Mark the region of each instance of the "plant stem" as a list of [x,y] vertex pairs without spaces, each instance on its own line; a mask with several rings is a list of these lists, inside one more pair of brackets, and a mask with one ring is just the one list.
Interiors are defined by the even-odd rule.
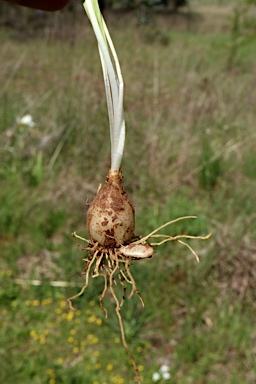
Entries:
[[125,136],[125,123],[123,113],[123,92],[124,86],[120,67],[117,55],[105,22],[100,12],[97,0],[86,0],[83,4],[86,12],[90,20],[96,37],[98,42],[98,46],[102,67],[106,93],[110,127],[111,151],[111,170],[119,170],[124,150]]

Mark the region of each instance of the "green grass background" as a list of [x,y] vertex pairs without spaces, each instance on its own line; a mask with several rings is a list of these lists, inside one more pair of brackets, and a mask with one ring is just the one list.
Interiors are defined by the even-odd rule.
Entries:
[[[202,260],[198,265],[188,249],[179,244],[164,244],[151,259],[133,263],[132,272],[145,302],[144,311],[135,297],[124,305],[122,311],[128,343],[135,357],[145,384],[152,383],[152,376],[164,363],[170,367],[170,383],[215,384],[219,383],[252,384],[256,382],[256,330],[255,326],[256,266],[256,107],[256,39],[238,46],[230,62],[232,15],[229,10],[220,16],[216,5],[215,14],[200,12],[200,6],[191,17],[180,15],[173,17],[154,16],[150,25],[138,25],[135,15],[107,15],[107,21],[119,56],[125,84],[125,113],[127,125],[127,141],[122,165],[125,187],[136,208],[136,234],[145,235],[165,222],[183,215],[197,215],[198,219],[178,223],[168,228],[165,233],[201,235],[213,232],[211,240],[190,242]],[[93,197],[108,171],[110,164],[108,121],[104,89],[96,41],[81,7],[81,17],[69,23],[64,14],[48,16],[47,25],[32,34],[25,27],[20,30],[1,28],[0,33],[0,257],[0,382],[7,384],[48,383],[85,384],[134,383],[133,368],[122,346],[113,302],[108,298],[109,318],[105,319],[97,301],[104,283],[99,279],[92,280],[86,293],[74,303],[79,311],[73,313],[68,310],[65,299],[78,291],[84,282],[81,276],[84,254],[75,244],[71,235],[74,230],[85,236],[86,201]],[[36,125],[31,129],[18,125],[16,119],[30,113]],[[17,279],[44,281],[41,286],[16,284]],[[67,288],[51,287],[52,280],[73,283]]]

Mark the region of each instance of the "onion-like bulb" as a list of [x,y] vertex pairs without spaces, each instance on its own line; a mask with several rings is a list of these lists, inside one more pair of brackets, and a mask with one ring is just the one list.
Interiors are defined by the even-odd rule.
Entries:
[[106,247],[106,248],[119,247],[130,242],[134,236],[135,221],[134,208],[129,199],[122,185],[122,178],[121,171],[116,171],[110,170],[106,178],[106,184],[102,186],[93,200],[90,205],[87,214],[86,227],[91,239]]

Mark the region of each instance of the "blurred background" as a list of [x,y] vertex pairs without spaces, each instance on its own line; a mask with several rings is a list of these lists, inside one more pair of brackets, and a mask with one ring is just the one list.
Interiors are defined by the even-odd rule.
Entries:
[[[256,1],[186,0],[125,0],[100,3],[119,57],[125,84],[125,113],[127,128],[127,141],[122,165],[125,187],[136,208],[136,235],[145,235],[165,222],[184,215],[197,215],[199,219],[183,221],[169,227],[164,233],[202,235],[213,232],[211,240],[189,242],[202,259],[198,265],[189,250],[180,244],[170,243],[158,248],[152,259],[134,262],[132,272],[145,303],[144,311],[136,297],[126,302],[122,310],[128,343],[135,356],[144,383],[203,384],[215,383],[252,384],[256,382],[256,150]],[[0,382],[7,384],[47,383],[84,384],[134,383],[132,365],[122,345],[113,302],[106,297],[105,304],[109,310],[109,318],[105,319],[97,299],[103,288],[102,279],[93,279],[84,295],[75,301],[76,312],[69,312],[65,298],[77,293],[83,284],[82,270],[85,254],[77,247],[71,235],[74,230],[86,238],[85,219],[87,206],[104,180],[110,166],[109,130],[104,86],[95,37],[81,3],[73,0],[62,10],[50,13],[0,2],[0,335]]]

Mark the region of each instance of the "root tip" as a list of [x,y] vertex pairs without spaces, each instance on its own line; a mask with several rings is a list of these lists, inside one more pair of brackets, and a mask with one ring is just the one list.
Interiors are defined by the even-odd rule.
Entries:
[[69,309],[73,311],[74,312],[76,312],[76,308],[74,308],[73,304],[72,306],[72,301],[70,299],[66,299],[67,302],[69,306]]

